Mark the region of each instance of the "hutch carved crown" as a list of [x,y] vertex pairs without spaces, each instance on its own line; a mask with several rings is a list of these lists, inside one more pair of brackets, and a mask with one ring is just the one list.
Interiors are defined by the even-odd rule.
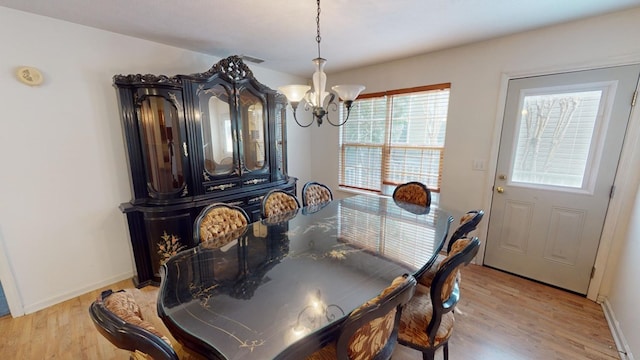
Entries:
[[254,221],[260,219],[260,206],[262,198],[269,190],[277,188],[296,193],[296,178],[287,176],[286,136],[286,98],[257,81],[253,74],[240,57],[232,56],[219,62],[206,72],[168,77],[164,75],[117,75],[112,79],[117,92],[130,173],[132,200],[120,205],[120,210],[126,213],[137,273],[136,286],[158,283],[160,264],[177,251],[198,245],[193,238],[193,222],[202,208],[214,202],[224,202],[242,207]]

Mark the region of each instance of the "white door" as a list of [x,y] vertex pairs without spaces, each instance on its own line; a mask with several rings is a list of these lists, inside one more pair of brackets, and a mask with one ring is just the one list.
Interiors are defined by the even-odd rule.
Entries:
[[582,294],[587,292],[597,251],[620,153],[640,72],[640,64],[610,68],[509,80],[489,224],[485,260],[486,265]]

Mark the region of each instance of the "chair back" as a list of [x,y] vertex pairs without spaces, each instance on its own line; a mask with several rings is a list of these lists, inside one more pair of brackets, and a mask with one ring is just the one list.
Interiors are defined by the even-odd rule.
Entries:
[[304,207],[308,206],[319,205],[333,200],[333,195],[331,189],[327,186],[323,184],[316,182],[312,181],[305,184],[302,189],[302,201]]
[[484,215],[484,210],[471,210],[461,217],[460,221],[460,225],[456,229],[449,240],[447,248],[447,253],[449,253],[455,241],[462,238],[466,238],[469,233],[475,230],[482,219]]
[[239,237],[246,229],[249,222],[249,218],[246,212],[240,207],[223,203],[215,203],[207,206],[201,210],[194,223],[194,227],[193,231],[195,244],[201,243],[208,247],[215,248],[222,247],[230,241]]
[[272,216],[294,211],[300,208],[299,200],[293,195],[283,190],[277,189],[273,189],[265,195],[262,201],[262,218],[265,219]]
[[122,290],[115,292],[108,290],[101,293],[100,297],[90,305],[89,314],[97,330],[116,347],[136,353],[142,352],[155,360],[177,360],[178,356],[167,338],[160,333],[148,322],[143,319],[139,307],[131,295],[127,292]]
[[411,299],[415,290],[416,280],[412,275],[406,274],[395,279],[389,287],[382,291],[380,295],[370,300],[352,312],[342,325],[342,329],[337,341],[336,348],[337,359],[390,359],[397,341],[398,326],[400,319],[402,307]]
[[394,200],[409,203],[426,207],[429,207],[431,203],[431,193],[429,189],[422,183],[413,181],[398,185],[394,191],[392,196]]
[[434,277],[430,290],[430,296],[433,314],[426,330],[429,339],[429,343],[433,345],[444,314],[453,311],[460,298],[459,286],[457,279],[457,275],[460,267],[465,266],[475,257],[479,249],[480,243],[479,238],[475,237],[471,239],[458,239],[446,259],[440,264],[439,268]]

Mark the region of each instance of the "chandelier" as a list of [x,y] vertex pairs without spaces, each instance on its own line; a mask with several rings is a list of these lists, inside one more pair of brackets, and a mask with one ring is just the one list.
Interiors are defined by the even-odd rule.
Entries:
[[[341,126],[347,121],[354,101],[357,97],[365,88],[363,85],[338,85],[331,87],[332,91],[325,91],[327,78],[324,71],[324,67],[326,63],[326,59],[322,58],[320,54],[320,44],[321,40],[320,29],[320,0],[317,0],[317,14],[316,18],[317,30],[317,34],[316,39],[318,51],[318,57],[312,60],[315,65],[315,71],[312,78],[313,84],[313,89],[307,85],[290,85],[279,87],[278,90],[285,95],[293,111],[294,119],[299,126],[304,127],[310,126],[315,119],[319,127],[326,117],[328,123],[334,126]],[[336,95],[343,101],[347,111],[345,119],[340,123],[335,123],[330,120],[328,112],[330,106],[337,110],[338,106],[335,100]],[[311,110],[313,114],[313,118],[309,124],[304,125],[299,122],[297,118],[296,111],[301,100],[305,100],[305,111]]]

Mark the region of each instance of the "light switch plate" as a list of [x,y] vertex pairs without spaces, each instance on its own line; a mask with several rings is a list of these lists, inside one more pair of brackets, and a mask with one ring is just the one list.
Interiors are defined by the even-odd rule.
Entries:
[[486,169],[485,165],[485,161],[481,159],[474,159],[472,162],[472,170],[479,171],[485,171]]

